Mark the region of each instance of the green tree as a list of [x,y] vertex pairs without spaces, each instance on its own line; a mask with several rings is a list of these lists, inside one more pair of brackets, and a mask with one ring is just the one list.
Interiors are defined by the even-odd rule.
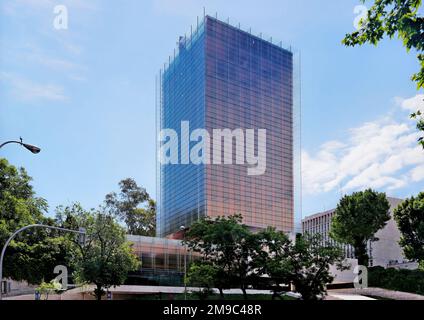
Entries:
[[394,211],[394,217],[397,223],[402,236],[401,237],[400,244],[402,247],[406,258],[413,260],[419,261],[422,269],[424,266],[424,191],[416,197],[412,197],[402,202]]
[[130,177],[119,182],[120,192],[119,194],[113,192],[106,195],[105,203],[108,210],[127,226],[127,233],[132,235],[155,236],[156,230],[156,203],[149,195],[145,189],[138,186],[136,182]]
[[326,291],[326,285],[332,282],[334,278],[329,271],[331,265],[336,265],[338,269],[343,270],[349,268],[344,262],[344,258],[343,251],[339,248],[333,245],[328,242],[324,242],[320,235],[307,235],[301,236],[299,235],[294,243],[288,247],[287,255],[277,259],[283,266],[284,273],[288,273],[288,279],[294,284],[296,291],[301,294],[303,300],[316,300],[324,295]]
[[217,280],[219,271],[216,267],[209,263],[201,262],[198,261],[191,264],[187,274],[187,283],[191,286],[199,287],[200,291],[195,293],[199,298],[201,300],[205,300],[213,293],[213,289],[216,285]]
[[315,300],[324,295],[326,290],[326,285],[332,282],[333,278],[329,271],[330,265],[335,264],[338,268],[342,270],[348,267],[344,262],[344,256],[341,249],[329,243],[324,241],[320,235],[309,236],[311,235],[298,236],[295,242],[292,242],[283,232],[277,231],[273,228],[269,228],[257,234],[262,244],[261,258],[257,259],[258,270],[261,275],[265,275],[271,282],[273,293],[273,299],[285,290],[282,285],[287,286],[293,284],[297,292],[301,294],[303,300]]
[[98,210],[86,211],[77,203],[70,207],[58,208],[57,213],[57,220],[65,227],[82,227],[86,229],[86,241],[85,245],[75,243],[78,249],[74,251],[73,261],[74,275],[75,279],[80,283],[93,283],[95,286],[94,294],[98,301],[101,299],[107,289],[113,286],[122,285],[127,278],[129,272],[137,270],[140,265],[137,256],[132,253],[131,245],[126,239],[125,231],[115,220],[113,216],[104,213]]
[[[49,279],[54,277],[53,271],[55,266],[63,263],[66,258],[67,248],[58,237],[61,233],[42,229],[30,229],[23,233],[19,234],[17,238],[11,243],[6,252],[4,264],[4,276],[18,281],[24,280],[31,284],[38,284],[45,278]],[[32,224],[41,224],[54,225],[54,221],[43,216],[48,207],[46,200],[36,196],[31,183],[32,179],[22,167],[18,169],[12,165],[10,165],[6,159],[0,159],[0,248],[2,248],[7,239],[14,232],[20,228]]]
[[379,240],[374,236],[376,232],[385,226],[390,217],[389,209],[390,205],[386,197],[385,193],[376,192],[370,189],[344,196],[340,201],[337,207],[332,221],[330,234],[332,238],[341,243],[349,244],[353,246],[355,252],[355,256],[358,260],[358,264],[368,266],[369,259],[366,248],[368,240],[377,241]]
[[273,299],[280,295],[280,293],[284,291],[283,285],[288,286],[291,280],[289,276],[293,273],[288,259],[290,251],[291,242],[285,233],[277,230],[274,228],[270,227],[257,234],[258,240],[261,244],[261,249],[256,259],[251,262],[255,265],[255,269],[259,276],[265,276],[259,278],[263,281],[267,280],[267,284],[272,288],[273,294]]
[[255,235],[251,233],[247,226],[242,224],[242,218],[240,215],[228,216],[230,217],[205,218],[198,221],[191,226],[185,237],[185,242],[189,249],[200,254],[204,262],[209,263],[217,270],[217,280],[215,283],[220,291],[221,297],[223,297],[223,289],[233,285],[240,287],[246,300],[247,296],[246,290],[255,275],[251,261],[257,257],[260,249],[260,245]]
[[[362,45],[366,43],[377,45],[386,35],[392,38],[396,36],[402,41],[408,52],[412,49],[416,51],[420,67],[420,71],[412,76],[412,80],[416,82],[418,90],[424,88],[424,18],[420,13],[420,9],[422,4],[422,0],[374,0],[373,6],[369,9],[365,18],[361,20],[359,30],[347,35],[342,42],[347,46],[351,46]],[[421,115],[420,111],[411,115],[412,118],[417,119],[417,129],[424,133],[424,120]],[[419,143],[424,147],[424,136],[419,139]],[[367,1],[361,0],[362,4]]]

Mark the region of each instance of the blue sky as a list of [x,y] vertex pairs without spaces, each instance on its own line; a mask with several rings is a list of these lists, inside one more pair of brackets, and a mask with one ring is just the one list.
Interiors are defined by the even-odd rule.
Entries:
[[[384,41],[376,47],[345,48],[340,44],[344,34],[353,30],[354,8],[360,1],[312,0],[289,1],[155,0],[93,1],[73,0],[3,0],[0,5],[0,137],[2,141],[22,136],[27,142],[39,145],[43,150],[37,157],[13,145],[3,149],[0,154],[16,166],[24,166],[34,178],[34,186],[38,194],[48,200],[53,213],[54,206],[79,201],[86,207],[94,207],[102,202],[106,193],[117,189],[117,184],[122,178],[133,177],[155,197],[155,76],[173,50],[178,37],[189,31],[206,6],[206,11],[232,23],[272,36],[300,50],[302,57],[302,143],[303,173],[303,216],[334,207],[340,195],[370,186],[394,196],[405,197],[423,190],[424,180],[424,152],[417,147],[414,123],[407,118],[410,111],[420,107],[423,92],[418,92],[409,77],[419,68],[414,53],[407,53],[398,40]],[[57,30],[53,27],[54,7],[62,4],[68,7],[68,30]]]

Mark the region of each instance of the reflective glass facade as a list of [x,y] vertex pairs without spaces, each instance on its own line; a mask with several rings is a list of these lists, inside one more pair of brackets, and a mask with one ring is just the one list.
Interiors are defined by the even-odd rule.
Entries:
[[[181,121],[189,121],[191,128],[205,128],[205,76],[205,35],[202,23],[190,38],[180,38],[178,54],[160,74],[160,82],[158,124],[159,129],[174,129],[181,137]],[[176,165],[158,165],[158,176],[157,183],[159,188],[158,195],[157,236],[166,236],[179,230],[181,226],[188,226],[205,214],[204,167],[192,164]]]
[[206,128],[211,134],[214,129],[267,129],[266,170],[263,175],[247,175],[248,165],[233,164],[189,165],[164,165],[158,167],[158,236],[166,236],[179,230],[180,226],[190,226],[193,221],[204,215],[212,216],[242,214],[244,223],[256,230],[271,226],[290,233],[294,227],[293,148],[293,56],[292,52],[209,16],[206,17],[192,37],[181,39],[179,52],[160,75],[159,106],[159,129],[172,128],[178,132],[181,121],[190,121],[191,129]]
[[141,262],[141,267],[139,271],[131,273],[128,282],[132,284],[143,285],[183,286],[185,267],[190,265],[191,262],[196,259],[196,254],[187,251],[185,246],[178,240],[174,240],[159,238],[139,236],[127,236],[128,241],[132,243],[133,252],[138,256]]

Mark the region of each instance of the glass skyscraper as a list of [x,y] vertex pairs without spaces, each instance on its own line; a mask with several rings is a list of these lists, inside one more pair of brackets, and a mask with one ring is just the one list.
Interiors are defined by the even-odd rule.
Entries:
[[[157,177],[158,193],[157,236],[164,237],[180,231],[181,226],[188,227],[195,221],[204,216],[214,217],[239,213],[243,216],[243,222],[254,230],[272,226],[286,232],[294,231],[294,167],[293,108],[294,98],[293,81],[294,59],[291,51],[209,16],[205,17],[189,35],[180,38],[177,50],[165,65],[158,78],[157,103],[157,130],[174,129],[180,139],[186,134],[181,128],[181,121],[189,121],[191,130],[202,128],[212,134],[214,129],[266,129],[266,171],[260,175],[247,175],[248,164],[208,164],[196,165],[184,158],[183,153],[179,153],[179,164],[162,164],[158,161]],[[258,142],[253,150],[258,153]],[[191,141],[187,147],[192,147],[195,143]],[[237,149],[233,140],[233,151]],[[158,142],[158,149],[164,143]]]

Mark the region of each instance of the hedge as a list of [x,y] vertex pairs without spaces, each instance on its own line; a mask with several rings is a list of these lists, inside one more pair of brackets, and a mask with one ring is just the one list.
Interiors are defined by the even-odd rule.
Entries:
[[413,293],[420,294],[424,295],[424,271],[416,270],[397,269],[391,268],[384,269],[383,267],[371,267],[368,271],[368,287],[378,287],[393,290]]

